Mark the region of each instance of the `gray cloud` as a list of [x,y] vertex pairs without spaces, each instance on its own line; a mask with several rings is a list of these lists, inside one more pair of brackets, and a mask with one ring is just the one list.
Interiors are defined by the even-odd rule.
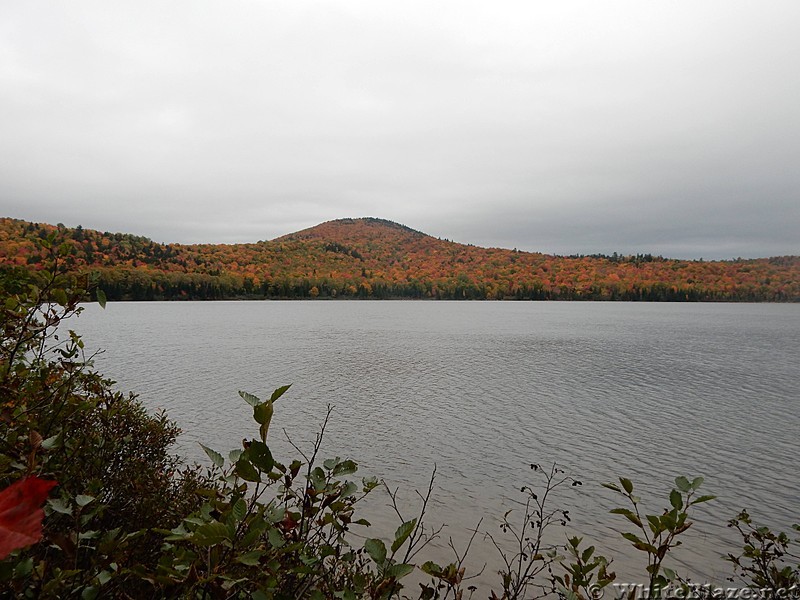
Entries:
[[8,216],[144,234],[161,241],[235,242],[267,239],[340,216],[381,216],[456,241],[569,254],[620,251],[710,258],[800,253],[798,206],[800,142],[798,4],[790,0],[761,4],[721,1],[694,4],[623,2],[526,3],[333,1],[284,3],[176,1],[110,4],[98,1],[5,3],[0,9],[0,211]]

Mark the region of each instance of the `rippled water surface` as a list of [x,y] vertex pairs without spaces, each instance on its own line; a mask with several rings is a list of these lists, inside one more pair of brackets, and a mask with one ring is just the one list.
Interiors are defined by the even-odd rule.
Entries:
[[[697,512],[697,523],[679,558],[697,578],[721,577],[730,570],[719,558],[733,538],[724,524],[743,507],[773,527],[785,529],[800,519],[797,460],[800,432],[798,370],[800,363],[800,307],[795,305],[703,304],[452,302],[267,301],[197,303],[111,303],[104,312],[92,304],[74,325],[91,348],[105,349],[95,360],[98,370],[118,381],[119,389],[136,391],[149,408],[165,408],[184,430],[177,450],[192,460],[204,460],[198,440],[223,451],[237,447],[245,436],[254,436],[249,407],[237,396],[237,389],[264,395],[286,382],[294,385],[276,408],[276,420],[298,444],[311,441],[329,403],[335,408],[326,436],[325,454],[357,459],[364,474],[375,474],[404,489],[424,488],[435,464],[439,472],[431,520],[450,523],[447,532],[460,542],[482,516],[482,527],[496,533],[498,518],[519,499],[519,486],[536,482],[528,464],[557,462],[584,483],[560,497],[573,516],[572,527],[615,555],[618,574],[632,573],[638,558],[611,528],[626,524],[607,512],[617,500],[599,484],[622,475],[633,479],[652,512],[660,512],[675,475],[706,476],[705,490],[720,497]],[[489,544],[478,539],[472,564],[489,563],[484,581],[498,564]],[[276,454],[288,456],[289,446],[275,435]],[[383,497],[367,510],[382,514]],[[432,551],[445,553],[443,543]]]

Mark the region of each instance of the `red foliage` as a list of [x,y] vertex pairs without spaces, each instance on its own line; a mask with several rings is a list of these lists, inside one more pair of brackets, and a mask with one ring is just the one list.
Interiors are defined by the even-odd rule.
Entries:
[[497,248],[484,248],[438,239],[396,223],[372,218],[335,220],[269,241],[241,244],[160,244],[141,236],[53,226],[0,217],[0,269],[17,266],[42,269],[47,254],[37,243],[51,234],[73,250],[63,261],[72,271],[91,270],[110,300],[137,299],[268,297],[402,297],[456,299],[739,301],[800,301],[800,256],[714,261],[669,259],[649,254],[565,257]]
[[50,490],[57,485],[57,481],[41,479],[35,476],[23,479],[0,491],[0,560],[4,559],[14,550],[31,545],[39,541],[42,536],[42,522],[44,513],[41,507],[46,500]]

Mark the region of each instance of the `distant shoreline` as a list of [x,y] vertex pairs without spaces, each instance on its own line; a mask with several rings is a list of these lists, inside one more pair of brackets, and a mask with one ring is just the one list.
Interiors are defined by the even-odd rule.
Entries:
[[[229,298],[163,298],[141,299],[127,298],[108,300],[108,304],[117,303],[150,303],[157,302],[180,303],[246,302],[388,302],[445,302],[468,303],[570,303],[581,304],[585,303],[628,304],[782,304],[789,305],[800,304],[800,300],[732,300],[728,299],[708,300],[647,300],[613,299],[519,299],[515,298],[495,299],[486,299],[418,298],[401,297],[383,298],[339,297],[306,298],[290,297],[231,297]],[[85,301],[89,305],[95,301]]]
[[27,222],[13,219],[0,219],[0,269],[21,269],[46,272],[57,264],[63,272],[82,273],[90,279],[89,289],[101,289],[109,301],[130,300],[396,299],[679,302],[800,302],[800,255],[728,261],[678,260],[646,253],[633,255],[603,254],[563,256],[462,244],[436,238],[396,223],[374,218],[333,220],[274,240],[247,244],[160,244],[141,236]]

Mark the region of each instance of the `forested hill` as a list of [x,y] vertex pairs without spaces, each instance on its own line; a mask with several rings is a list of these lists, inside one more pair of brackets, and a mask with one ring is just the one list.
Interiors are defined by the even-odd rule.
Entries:
[[243,244],[161,244],[140,236],[26,222],[5,217],[0,220],[0,267],[42,268],[47,251],[39,243],[51,233],[74,249],[68,259],[73,268],[93,273],[109,300],[260,298],[391,298],[700,301],[800,301],[800,257],[793,256],[731,261],[692,261],[667,259],[649,255],[564,257],[460,244],[435,238],[387,220],[368,218],[335,220],[269,241]]

